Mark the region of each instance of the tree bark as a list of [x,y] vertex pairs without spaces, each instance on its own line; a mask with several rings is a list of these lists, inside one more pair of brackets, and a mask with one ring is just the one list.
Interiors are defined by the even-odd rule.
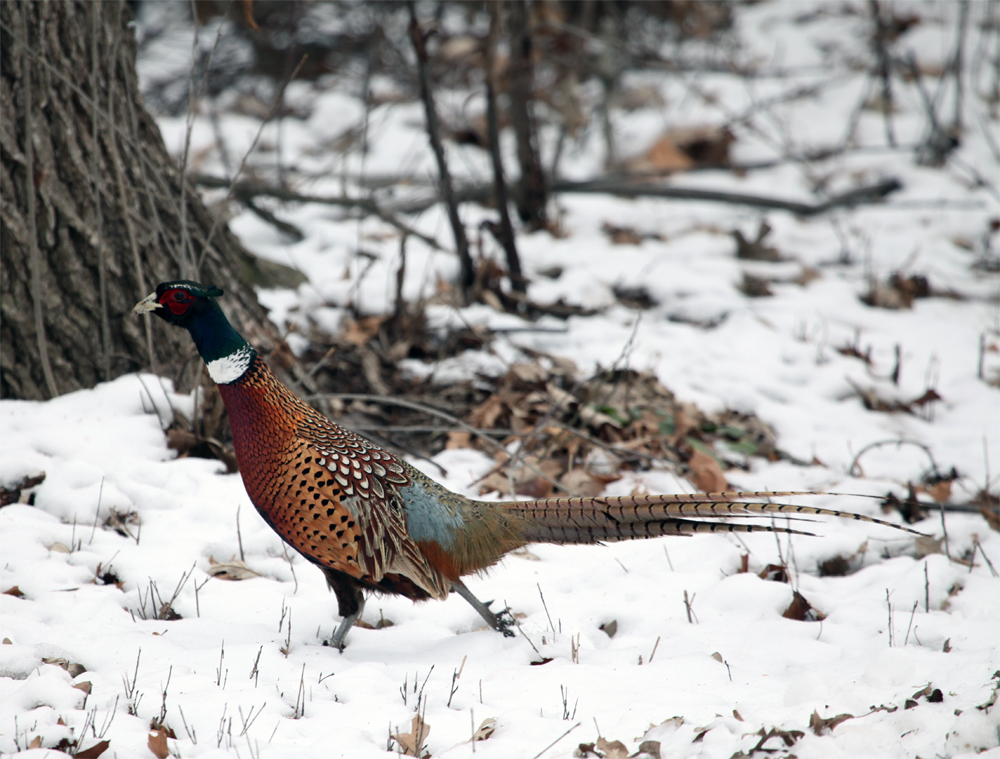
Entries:
[[218,285],[228,292],[221,304],[247,340],[266,353],[283,345],[249,283],[257,268],[254,260],[203,205],[196,191],[167,153],[157,126],[143,106],[135,68],[136,45],[125,2],[43,2],[4,0],[0,5],[0,248],[0,398],[43,399],[106,381],[130,371],[166,369],[183,389],[195,384],[201,374],[189,336],[156,320],[131,317],[131,307],[162,281],[184,277]]
[[508,4],[510,42],[509,85],[509,118],[516,137],[518,159],[521,173],[516,200],[519,217],[529,230],[547,229],[546,209],[548,193],[537,144],[537,133],[532,107],[534,92],[530,7],[526,0],[512,0]]

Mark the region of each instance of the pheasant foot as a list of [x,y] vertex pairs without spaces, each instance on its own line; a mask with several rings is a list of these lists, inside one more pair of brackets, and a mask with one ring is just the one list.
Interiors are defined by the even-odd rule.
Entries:
[[459,579],[452,583],[452,589],[468,602],[480,615],[491,628],[507,637],[514,637],[513,627],[514,621],[508,608],[503,609],[498,615],[494,613],[488,608],[492,601],[485,603],[481,602]]

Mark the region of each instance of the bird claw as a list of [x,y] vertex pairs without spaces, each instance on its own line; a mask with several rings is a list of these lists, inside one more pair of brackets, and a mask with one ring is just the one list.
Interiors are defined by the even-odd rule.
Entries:
[[515,621],[508,607],[494,615],[497,623],[495,629],[505,637],[511,638],[516,636],[513,630]]

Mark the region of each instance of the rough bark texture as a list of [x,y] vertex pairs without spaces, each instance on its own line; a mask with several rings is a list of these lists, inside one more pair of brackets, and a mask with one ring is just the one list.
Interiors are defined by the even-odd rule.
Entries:
[[510,41],[509,88],[509,119],[516,136],[518,158],[521,174],[518,193],[515,198],[519,217],[529,230],[544,229],[547,225],[546,220],[547,190],[538,150],[535,124],[532,112],[534,93],[530,7],[525,0],[516,0],[507,3],[508,10]]
[[86,387],[138,369],[163,370],[185,388],[198,381],[199,371],[189,336],[154,319],[131,317],[130,308],[161,281],[182,277],[219,285],[227,292],[223,305],[235,325],[252,344],[266,352],[283,345],[249,284],[257,266],[222,222],[218,224],[166,151],[159,130],[142,105],[135,68],[136,45],[124,2],[5,2],[0,3],[0,187],[2,194],[0,239],[0,398],[42,399]]

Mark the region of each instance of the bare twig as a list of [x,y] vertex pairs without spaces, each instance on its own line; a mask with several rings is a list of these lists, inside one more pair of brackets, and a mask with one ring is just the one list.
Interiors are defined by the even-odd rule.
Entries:
[[[304,54],[296,66],[282,84],[266,117],[261,123],[252,143],[244,155],[232,179],[234,184],[242,173],[250,156],[253,154],[265,128],[277,112],[283,99],[283,95],[287,86],[296,76],[308,57]],[[224,214],[216,214],[205,240],[204,248],[198,260],[196,270],[197,271],[208,254],[215,231],[222,222]],[[229,191],[224,199],[223,204],[232,197],[234,185],[231,185]]]
[[397,229],[405,235],[411,235],[418,238],[434,249],[444,252],[451,252],[439,243],[434,237],[424,234],[402,221],[392,213],[384,209],[371,198],[355,198],[344,196],[324,196],[303,194],[280,187],[267,185],[257,180],[244,180],[234,181],[202,174],[192,174],[191,179],[197,184],[208,187],[219,188],[231,187],[231,197],[248,205],[253,198],[260,196],[273,197],[287,202],[314,203],[356,209],[375,216]]
[[452,229],[461,270],[460,281],[463,298],[467,300],[468,292],[474,281],[474,269],[464,228],[458,214],[458,207],[453,191],[451,178],[440,135],[440,129],[435,105],[432,97],[425,37],[419,25],[414,0],[408,0],[407,5],[410,17],[409,32],[416,54],[421,96],[424,106],[428,136],[439,170],[441,190]]
[[497,106],[496,59],[496,46],[500,25],[500,3],[488,3],[490,15],[490,29],[486,44],[486,78],[487,120],[489,145],[494,175],[494,189],[500,222],[498,228],[488,227],[505,250],[507,267],[512,289],[522,293],[526,293],[526,283],[521,270],[520,261],[508,208],[508,196],[500,149],[499,130],[499,119]]

